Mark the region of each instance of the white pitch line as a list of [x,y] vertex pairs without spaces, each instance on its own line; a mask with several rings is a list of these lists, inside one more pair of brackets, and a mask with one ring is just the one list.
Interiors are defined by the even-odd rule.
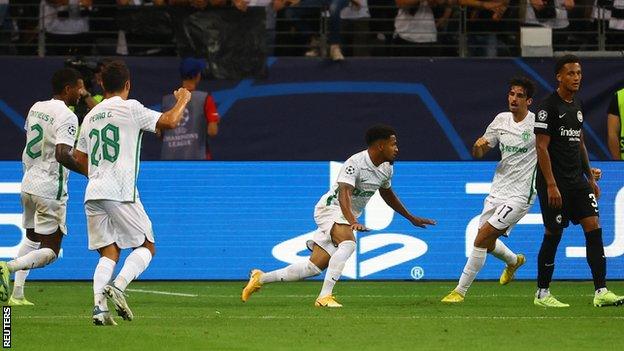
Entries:
[[396,319],[405,320],[418,320],[422,319],[426,320],[433,319],[450,320],[457,319],[468,320],[472,319],[483,320],[489,320],[493,319],[498,320],[514,320],[518,319],[523,320],[546,320],[551,319],[555,320],[578,319],[601,319],[605,318],[610,319],[624,319],[624,316],[430,316],[432,315],[426,316],[334,316],[330,317],[324,316],[275,316],[270,315],[266,316],[217,316],[212,318],[241,319],[326,319],[331,318],[336,319],[377,319],[392,320]]
[[159,291],[152,290],[134,289],[133,289],[126,289],[126,291],[135,292],[146,293],[162,295],[178,296],[187,297],[198,297],[198,295],[196,294],[177,293],[173,292]]
[[[437,298],[442,296],[446,293],[444,292],[439,295],[427,294],[429,295],[360,295],[343,294],[341,297],[346,298]],[[517,294],[487,294],[467,295],[471,298],[528,298],[532,299],[535,295],[530,293],[525,295]],[[317,297],[317,294],[287,294],[281,295],[265,294],[267,295],[259,294],[254,294],[254,298],[304,298]],[[205,294],[201,297],[226,298],[239,298],[241,295],[215,294]],[[595,294],[572,295],[558,294],[559,297],[593,297]]]
[[[624,316],[439,316],[435,315],[391,316],[334,316],[328,317],[327,315],[319,316],[297,316],[299,315],[283,316],[270,315],[262,316],[223,316],[222,313],[209,316],[135,316],[139,319],[212,319],[265,320],[278,320],[282,319],[289,320],[302,320],[311,319],[316,320],[339,319],[363,319],[402,320],[429,320],[433,319],[446,320],[524,320],[571,320],[586,319],[590,320],[597,319],[622,320]],[[91,316],[83,315],[62,315],[40,316],[29,316],[17,315],[11,318],[20,319],[87,319]]]

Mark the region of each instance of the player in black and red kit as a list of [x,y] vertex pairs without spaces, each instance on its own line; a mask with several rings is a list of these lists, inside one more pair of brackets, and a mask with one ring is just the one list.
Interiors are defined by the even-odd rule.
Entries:
[[556,251],[564,230],[571,220],[573,224],[581,224],[586,237],[586,257],[591,270],[596,291],[593,303],[598,307],[624,304],[624,296],[618,296],[606,288],[606,263],[599,217],[598,200],[600,196],[600,190],[592,175],[582,130],[584,117],[582,103],[575,96],[579,89],[582,75],[579,59],[572,55],[565,55],[557,60],[555,70],[558,88],[538,106],[535,126],[536,146],[539,167],[536,183],[545,228],[545,232],[538,258],[538,289],[534,301],[535,305],[545,307],[568,307],[569,305],[559,301],[550,294],[549,285],[552,279]]

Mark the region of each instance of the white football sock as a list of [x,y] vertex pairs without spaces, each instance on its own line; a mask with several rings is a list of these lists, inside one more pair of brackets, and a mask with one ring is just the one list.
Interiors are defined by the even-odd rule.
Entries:
[[14,272],[27,269],[39,268],[44,266],[52,262],[56,259],[56,254],[52,249],[48,248],[40,248],[32,251],[23,256],[17,258],[7,263],[10,272]]
[[348,240],[340,243],[337,250],[335,252],[330,258],[328,267],[319,297],[323,297],[332,294],[334,285],[340,278],[346,262],[356,249],[356,242]]
[[314,276],[319,275],[322,271],[315,265],[311,261],[307,260],[294,263],[284,268],[265,273],[261,276],[260,281],[262,284],[280,281],[296,281],[305,279]]
[[517,255],[513,252],[498,238],[495,243],[495,247],[491,254],[501,260],[505,262],[510,266],[517,264]]
[[95,306],[99,306],[103,311],[108,311],[108,309],[104,295],[104,287],[110,282],[115,268],[116,262],[112,260],[107,257],[101,257],[99,260],[94,273],[93,280],[94,304]]
[[[30,270],[20,270],[15,272],[14,281],[14,285],[12,295],[12,297],[19,299],[24,298],[24,293],[23,293],[25,282]],[[41,243],[30,240],[26,237],[23,242],[19,248],[17,257],[21,257],[35,250],[39,249]]]
[[469,288],[476,277],[479,271],[481,270],[485,263],[487,255],[487,248],[481,248],[474,246],[470,256],[467,261],[457,286],[454,290],[465,296]]
[[151,252],[145,247],[138,247],[127,257],[121,270],[114,281],[114,285],[121,290],[124,291],[130,282],[137,278],[148,266],[152,258]]

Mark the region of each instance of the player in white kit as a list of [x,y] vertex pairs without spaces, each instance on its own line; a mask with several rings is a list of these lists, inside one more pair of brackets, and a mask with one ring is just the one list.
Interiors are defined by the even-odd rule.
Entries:
[[[76,104],[80,96],[81,78],[79,71],[65,68],[55,72],[52,78],[53,99],[37,102],[30,109],[25,123],[26,137],[26,146],[22,155],[24,173],[21,188],[21,200],[23,208],[23,227],[26,231],[26,235],[18,250],[18,258],[8,262],[0,262],[2,282],[0,289],[0,300],[14,306],[34,304],[24,298],[24,284],[30,269],[43,267],[51,263],[58,257],[63,237],[67,232],[66,223],[67,182],[69,173],[66,168],[77,171],[79,166],[72,156],[72,149],[75,143],[78,126],[78,118],[67,106]],[[13,292],[9,300],[9,274],[15,272]]]
[[506,266],[499,281],[503,286],[512,280],[517,269],[525,263],[526,259],[524,255],[514,253],[498,238],[503,235],[507,236],[515,224],[527,214],[535,199],[535,181],[537,158],[535,151],[535,137],[533,130],[536,116],[527,109],[532,102],[532,97],[535,90],[534,83],[524,77],[512,79],[509,84],[508,101],[509,112],[504,112],[497,115],[487,128],[485,134],[474,143],[472,156],[480,158],[498,144],[501,151],[501,159],[497,166],[490,193],[484,202],[484,206],[480,219],[479,228],[472,252],[466,263],[457,287],[441,300],[446,303],[456,303],[463,302],[467,291],[484,264],[488,252],[505,262]]
[[381,125],[370,128],[366,134],[367,149],[352,156],[345,162],[339,173],[337,181],[315,206],[314,218],[318,228],[308,246],[312,253],[309,260],[292,264],[284,268],[266,273],[256,269],[252,270],[250,278],[241,295],[242,302],[246,302],[252,294],[260,289],[263,284],[281,281],[295,281],[319,275],[323,270],[327,270],[321,291],[315,302],[316,307],[342,307],[333,296],[333,287],[339,279],[345,264],[356,248],[354,231],[369,231],[366,227],[357,221],[372,196],[378,191],[386,203],[394,210],[410,221],[413,225],[424,228],[429,224],[435,224],[434,221],[414,216],[405,208],[391,188],[391,180],[393,173],[393,164],[398,152],[396,133],[391,127]]
[[[128,100],[130,88],[130,77],[128,69],[122,61],[113,61],[102,69],[102,79],[105,99],[91,110],[85,117],[81,129],[75,156],[86,172],[87,168],[89,180],[85,195],[85,206],[88,227],[89,249],[100,252],[100,258],[95,270],[93,287],[94,295],[93,324],[98,325],[116,325],[108,310],[107,299],[111,300],[118,314],[128,322],[134,318],[124,296],[124,291],[130,282],[138,277],[148,266],[155,252],[152,224],[141,203],[136,186],[139,170],[141,138],[144,131],[154,132],[158,129],[173,129],[179,124],[185,107],[192,97],[188,90],[181,88],[174,92],[177,102],[171,110],[161,113],[148,109],[136,100]],[[110,283],[121,249],[133,249],[114,281]]]

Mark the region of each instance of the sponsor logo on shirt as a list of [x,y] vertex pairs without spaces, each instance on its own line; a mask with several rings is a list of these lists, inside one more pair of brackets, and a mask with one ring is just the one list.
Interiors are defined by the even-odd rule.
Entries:
[[581,111],[578,111],[577,113],[577,117],[578,121],[582,123],[583,121],[583,115]]
[[366,191],[355,188],[353,191],[353,196],[362,197],[370,197],[374,195],[375,193],[375,191]]
[[528,152],[528,148],[524,147],[514,146],[505,145],[501,143],[500,146],[501,152],[514,153],[526,153]]
[[569,141],[580,141],[581,131],[581,129],[571,129],[573,128],[566,129],[566,128],[562,126],[559,128],[560,132],[560,136],[565,137],[569,137]]

